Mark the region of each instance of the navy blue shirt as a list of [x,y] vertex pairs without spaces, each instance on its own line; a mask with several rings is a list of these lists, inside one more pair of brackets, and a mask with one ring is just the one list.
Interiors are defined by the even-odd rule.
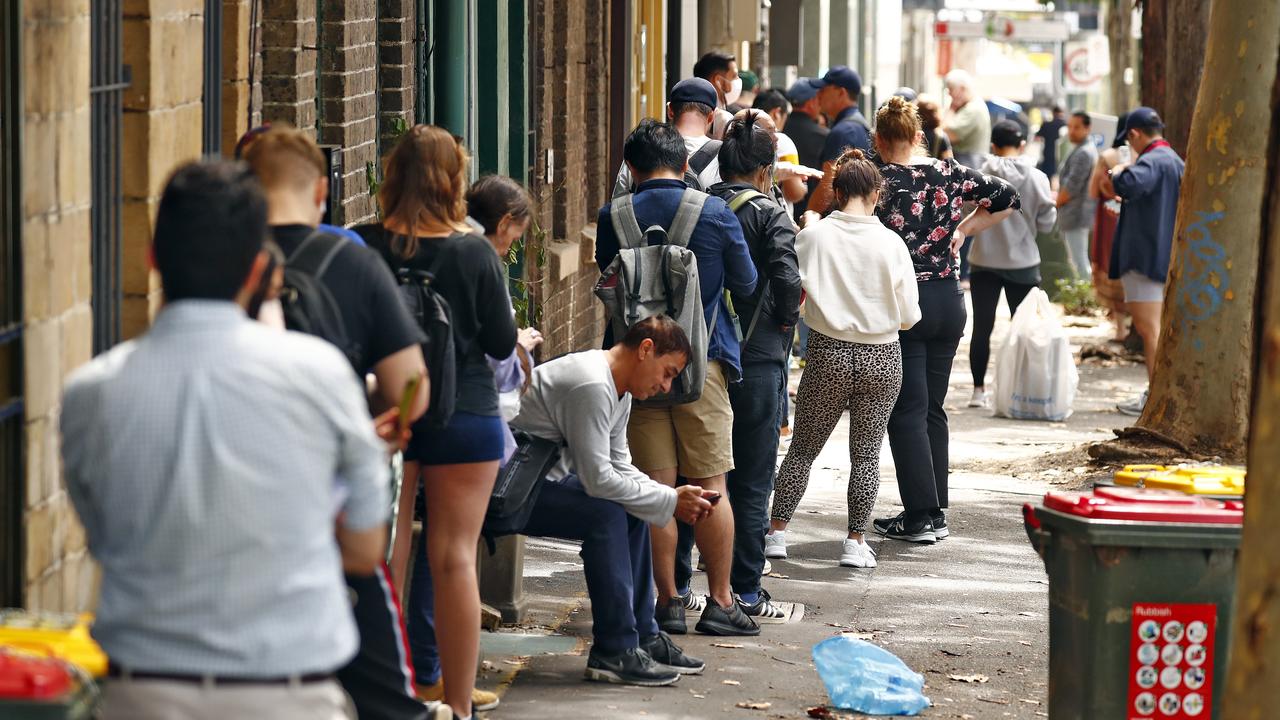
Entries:
[[846,148],[855,147],[861,149],[865,152],[871,152],[871,143],[866,121],[856,106],[850,106],[838,114],[825,142],[821,158],[823,163],[837,160]]
[[[738,219],[723,200],[712,195],[706,201],[688,244],[697,259],[699,280],[705,319],[709,328],[708,359],[722,361],[727,375],[734,382],[741,375],[740,344],[723,298],[724,288],[741,295],[749,295],[755,291],[757,274]],[[642,182],[634,193],[633,206],[640,227],[658,226],[670,227],[687,185],[680,179],[656,179]],[[595,259],[602,271],[616,258],[620,248],[610,215],[611,204],[607,204],[599,211]],[[712,315],[719,308],[715,326],[710,326]]]
[[1110,278],[1117,279],[1131,271],[1139,272],[1157,282],[1166,282],[1167,278],[1184,162],[1171,147],[1164,145],[1142,153],[1132,165],[1112,177],[1114,189],[1122,200],[1122,208],[1113,244],[1110,265]]

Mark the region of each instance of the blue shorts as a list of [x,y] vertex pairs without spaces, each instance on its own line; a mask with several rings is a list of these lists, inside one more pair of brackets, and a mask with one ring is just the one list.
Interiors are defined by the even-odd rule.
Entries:
[[477,463],[502,460],[504,450],[504,420],[499,416],[486,416],[463,412],[455,412],[445,428],[429,428],[421,424],[414,427],[412,436],[404,455],[404,460],[417,462],[423,465],[444,465]]

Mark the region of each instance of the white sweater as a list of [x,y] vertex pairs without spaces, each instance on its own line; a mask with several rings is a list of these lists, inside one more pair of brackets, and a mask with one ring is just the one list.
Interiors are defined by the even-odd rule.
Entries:
[[806,293],[804,316],[809,327],[833,339],[862,344],[887,344],[898,340],[898,331],[911,328],[920,318],[918,287],[911,257],[902,238],[887,228],[874,216],[861,216],[835,211],[825,218],[801,231],[795,238],[803,289]]

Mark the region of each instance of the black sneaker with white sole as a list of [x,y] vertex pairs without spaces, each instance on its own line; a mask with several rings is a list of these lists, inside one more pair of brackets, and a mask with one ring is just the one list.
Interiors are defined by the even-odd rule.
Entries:
[[740,597],[734,597],[744,614],[753,619],[759,624],[777,624],[787,622],[788,614],[783,610],[771,602],[771,597],[767,590],[761,589],[757,601],[749,604],[744,602]]
[[659,604],[655,608],[655,619],[661,631],[671,634],[683,635],[688,633],[685,604],[680,597],[671,599],[666,605]]
[[905,517],[905,511],[893,517],[881,518],[873,520],[873,526],[876,532],[884,536],[893,524]]
[[904,514],[891,523],[884,534],[887,538],[911,542],[931,544],[937,542],[937,536],[930,520],[926,518],[912,521]]
[[700,659],[686,655],[680,647],[675,644],[667,633],[660,632],[656,636],[640,639],[640,647],[647,652],[658,665],[667,667],[681,674],[698,674],[702,672],[706,664]]
[[760,628],[754,619],[745,614],[742,608],[735,600],[729,608],[724,608],[714,601],[709,601],[698,622],[695,627],[696,632],[710,635],[723,636],[755,636],[760,634]]
[[944,513],[940,512],[931,517],[931,523],[937,540],[941,540],[949,537],[949,532]]
[[672,685],[679,680],[680,674],[673,669],[657,663],[645,650],[638,648],[630,649],[615,653],[606,653],[593,648],[589,655],[585,676],[587,680],[649,687]]

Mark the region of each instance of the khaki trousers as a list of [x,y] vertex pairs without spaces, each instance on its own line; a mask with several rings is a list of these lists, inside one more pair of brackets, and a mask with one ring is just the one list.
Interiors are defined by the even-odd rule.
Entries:
[[111,678],[103,682],[102,720],[227,720],[233,718],[244,720],[352,720],[355,716],[348,712],[348,699],[336,681],[271,685],[218,685],[166,680]]

